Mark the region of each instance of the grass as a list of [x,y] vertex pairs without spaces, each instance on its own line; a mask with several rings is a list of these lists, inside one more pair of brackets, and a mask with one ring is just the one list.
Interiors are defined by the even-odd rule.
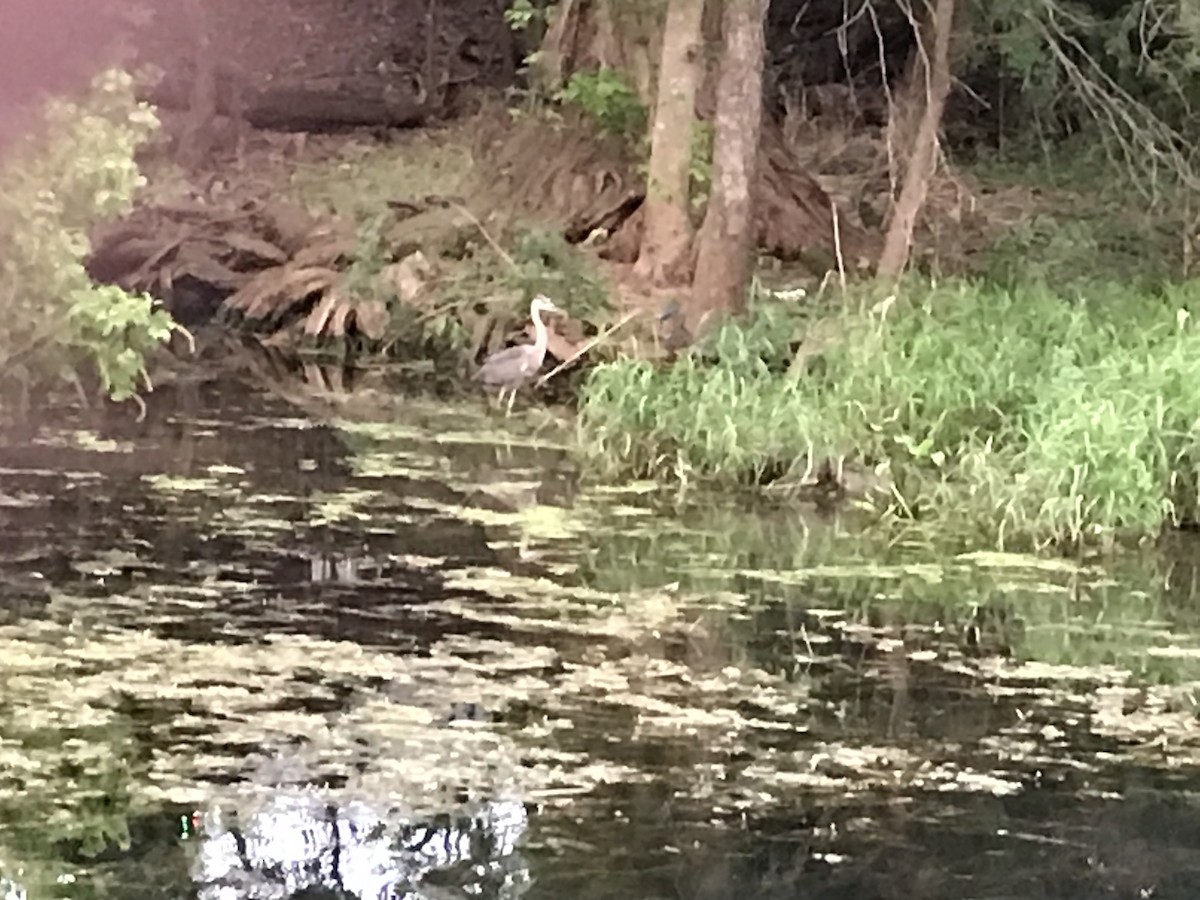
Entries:
[[387,201],[414,201],[430,195],[457,196],[469,185],[473,172],[474,160],[466,137],[453,129],[445,132],[413,132],[389,145],[376,140],[340,141],[326,158],[296,165],[289,178],[288,191],[305,205],[352,219],[357,219],[387,211]]
[[1010,547],[1064,541],[1076,544],[1141,538],[1156,534],[1164,524],[1197,518],[1200,511],[1200,381],[1194,374],[1200,335],[1189,311],[1196,307],[1200,285],[1186,284],[1146,297],[1101,284],[1064,297],[1037,283],[1017,288],[961,281],[936,286],[908,284],[900,299],[868,308],[869,298],[833,316],[840,338],[801,372],[787,371],[806,324],[795,312],[760,301],[747,324],[726,324],[671,368],[627,360],[595,368],[582,388],[581,443],[594,467],[605,473],[742,485],[796,477],[820,454],[853,452],[870,462],[891,461],[897,488],[892,514],[950,530],[961,537]]

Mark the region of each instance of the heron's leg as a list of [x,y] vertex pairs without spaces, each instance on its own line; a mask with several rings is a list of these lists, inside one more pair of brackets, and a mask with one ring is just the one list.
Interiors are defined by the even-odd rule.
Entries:
[[506,416],[511,415],[513,404],[515,400],[515,396],[517,391],[516,388],[512,388],[510,391],[508,404],[506,414]]

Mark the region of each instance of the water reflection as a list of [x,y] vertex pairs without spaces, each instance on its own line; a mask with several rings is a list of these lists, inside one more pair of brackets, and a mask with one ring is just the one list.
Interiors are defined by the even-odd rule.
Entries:
[[546,429],[498,434],[475,412],[408,398],[401,409],[360,419],[296,407],[240,386],[204,386],[178,398],[156,393],[147,421],[62,419],[0,432],[0,873],[10,896],[70,896],[143,897],[687,897],[952,898],[1189,896],[1198,872],[1200,621],[1195,600],[1195,548],[1123,570],[984,554],[945,558],[856,538],[853,521],[717,500],[678,510],[646,485],[583,485]]
[[[361,577],[360,573],[364,566],[364,560],[333,557],[326,555],[314,555],[310,557],[311,563],[311,580],[315,583],[327,582],[352,584],[358,582]],[[373,567],[373,560],[365,560],[366,565]]]
[[281,900],[318,887],[353,897],[432,900],[452,889],[458,895],[508,900],[524,895],[530,883],[528,870],[517,850],[517,842],[528,825],[524,806],[516,801],[489,803],[474,817],[401,825],[382,817],[366,803],[328,806],[311,793],[275,794],[263,808],[243,818],[240,827],[216,809],[205,814],[199,824],[200,847],[193,874],[203,900]]

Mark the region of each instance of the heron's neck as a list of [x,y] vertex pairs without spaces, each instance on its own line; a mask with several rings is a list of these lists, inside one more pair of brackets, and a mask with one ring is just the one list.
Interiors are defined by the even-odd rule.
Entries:
[[546,351],[548,344],[548,330],[542,319],[540,309],[533,312],[532,318],[535,329],[535,351],[541,354]]

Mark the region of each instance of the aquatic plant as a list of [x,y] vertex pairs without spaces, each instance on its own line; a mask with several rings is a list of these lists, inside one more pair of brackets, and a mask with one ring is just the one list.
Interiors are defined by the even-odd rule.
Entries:
[[594,467],[606,473],[737,484],[799,481],[823,455],[855,454],[870,463],[890,461],[897,482],[890,510],[894,518],[948,527],[971,541],[983,536],[1002,545],[1062,541],[1075,542],[1155,535],[1164,524],[1192,521],[1198,517],[1200,386],[1189,373],[1200,343],[1191,315],[1194,287],[1186,284],[1154,296],[1131,295],[1114,285],[1090,285],[1085,295],[1062,296],[1037,283],[1014,288],[960,280],[939,285],[906,285],[901,293],[869,307],[867,299],[812,326],[797,314],[761,301],[749,323],[727,323],[671,368],[628,360],[595,368],[584,385],[581,409],[581,448]]
[[134,98],[132,77],[118,70],[99,74],[84,97],[55,99],[46,106],[41,129],[17,142],[0,162],[0,245],[8,248],[0,265],[0,311],[7,324],[0,338],[0,371],[29,389],[32,383],[47,376],[73,376],[80,361],[91,362],[106,393],[118,400],[134,396],[145,373],[145,354],[169,337],[175,323],[148,295],[129,293],[114,285],[95,285],[83,264],[90,249],[89,230],[99,222],[127,211],[143,180],[134,157],[138,148],[155,132],[158,122],[150,107]]

